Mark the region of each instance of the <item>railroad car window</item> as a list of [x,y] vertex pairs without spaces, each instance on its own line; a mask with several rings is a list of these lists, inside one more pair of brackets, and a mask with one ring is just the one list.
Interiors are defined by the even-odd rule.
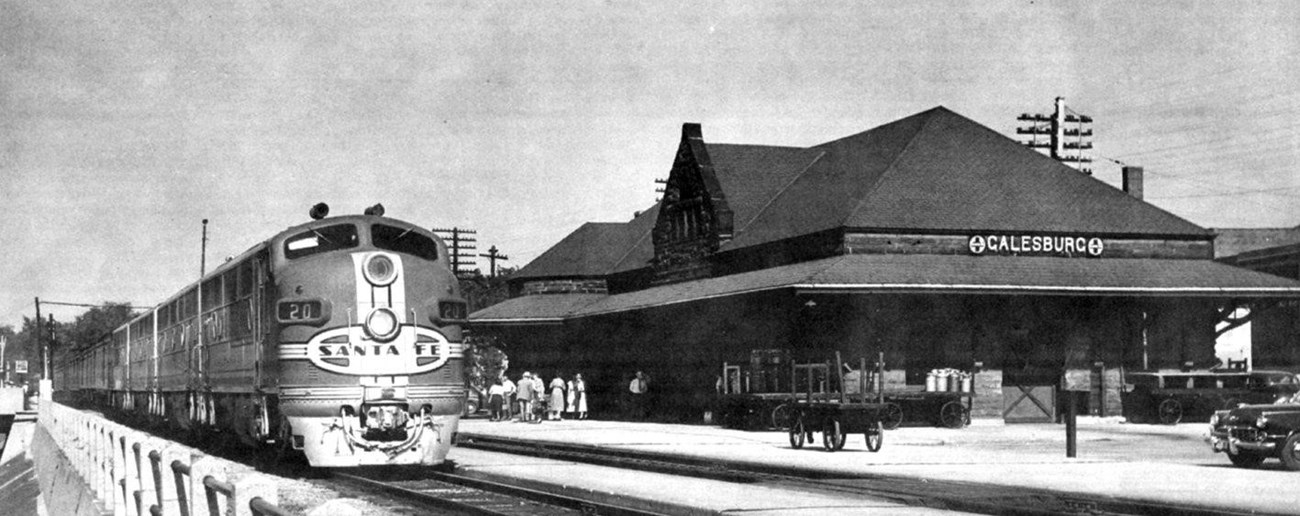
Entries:
[[240,265],[240,271],[237,295],[238,298],[243,298],[251,295],[253,288],[255,271],[253,267],[253,260],[249,260]]
[[222,291],[220,277],[216,277],[206,281],[203,284],[202,296],[203,306],[202,312],[207,312],[215,308],[224,304],[221,298]]
[[436,243],[432,238],[417,232],[412,228],[403,228],[375,223],[372,227],[372,242],[378,248],[412,255],[429,260],[436,260],[438,256]]
[[285,256],[289,259],[294,259],[325,252],[355,247],[358,243],[356,227],[348,223],[326,227],[314,228],[289,238],[285,242]]
[[223,274],[223,288],[224,294],[223,298],[226,304],[230,303],[237,299],[237,294],[238,276],[241,271],[239,267],[235,267]]
[[197,305],[197,290],[188,290],[180,299],[181,303],[181,320],[185,320],[193,317],[196,315]]

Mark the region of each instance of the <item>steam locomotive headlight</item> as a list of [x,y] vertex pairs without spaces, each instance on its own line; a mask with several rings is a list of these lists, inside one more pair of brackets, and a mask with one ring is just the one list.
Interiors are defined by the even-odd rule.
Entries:
[[400,329],[397,316],[390,308],[377,308],[366,317],[365,328],[368,334],[374,339],[382,342],[391,340],[396,337]]
[[391,258],[385,255],[379,254],[371,256],[366,262],[364,268],[364,275],[369,282],[376,286],[384,286],[393,282],[396,277],[396,267]]

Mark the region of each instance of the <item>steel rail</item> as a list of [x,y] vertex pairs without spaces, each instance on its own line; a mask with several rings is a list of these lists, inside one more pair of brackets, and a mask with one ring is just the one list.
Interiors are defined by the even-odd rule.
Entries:
[[[985,514],[1038,515],[1083,514],[1209,516],[1227,514],[1256,514],[1226,512],[1222,509],[1077,493],[1067,493],[1043,489],[904,477],[883,474],[830,472],[813,468],[685,457],[666,453],[607,448],[578,444],[530,441],[490,436],[460,434],[456,446],[500,453],[531,456],[629,469],[741,482],[781,482],[796,483],[825,491],[876,497],[906,505]],[[870,485],[850,485],[845,480],[870,480]]]
[[[411,482],[434,481],[479,491],[493,495],[525,500],[555,507],[581,514],[595,514],[621,516],[657,516],[663,514],[648,510],[614,505],[604,502],[469,477],[451,473],[426,471],[420,472],[420,478]],[[520,513],[517,503],[514,511],[497,509],[482,503],[465,502],[438,496],[411,488],[395,485],[392,480],[373,478],[362,473],[334,471],[331,476],[369,489],[382,491],[397,498],[435,507],[491,516],[534,514],[537,509],[526,509]]]

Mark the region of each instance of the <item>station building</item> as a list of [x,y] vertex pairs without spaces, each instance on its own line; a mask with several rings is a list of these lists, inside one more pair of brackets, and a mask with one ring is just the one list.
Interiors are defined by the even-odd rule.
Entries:
[[1216,325],[1237,307],[1270,305],[1300,298],[1300,282],[1214,261],[1214,233],[1141,200],[1141,170],[1126,170],[1125,189],[1116,189],[941,106],[863,132],[811,147],[708,143],[698,125],[686,123],[659,203],[624,223],[586,223],[511,277],[511,299],[471,314],[469,328],[475,338],[496,343],[509,353],[513,375],[526,368],[546,376],[584,373],[595,413],[613,413],[635,370],[650,374],[656,416],[666,419],[698,422],[716,396],[723,363],[749,362],[755,350],[783,350],[796,360],[822,360],[836,354],[851,367],[883,356],[886,380],[897,387],[918,388],[934,369],[957,369],[974,374],[973,417],[1014,421],[1049,420],[1055,414],[1063,378],[1085,379],[1089,412],[1119,415],[1121,375],[1127,370],[1208,367],[1215,363]]

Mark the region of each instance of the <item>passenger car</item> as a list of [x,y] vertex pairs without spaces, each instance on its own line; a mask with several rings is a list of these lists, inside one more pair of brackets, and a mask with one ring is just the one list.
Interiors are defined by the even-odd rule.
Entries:
[[1128,421],[1136,423],[1151,422],[1175,424],[1183,420],[1204,420],[1216,411],[1230,409],[1241,404],[1266,404],[1290,397],[1300,390],[1300,381],[1295,374],[1284,371],[1269,371],[1211,370],[1207,371],[1164,371],[1134,372],[1126,374],[1123,410]]
[[1247,405],[1228,410],[1217,411],[1211,418],[1209,443],[1215,452],[1224,452],[1235,466],[1242,467],[1255,467],[1267,458],[1279,458],[1286,469],[1294,471],[1300,470],[1300,394],[1290,398],[1283,403],[1267,405]]

